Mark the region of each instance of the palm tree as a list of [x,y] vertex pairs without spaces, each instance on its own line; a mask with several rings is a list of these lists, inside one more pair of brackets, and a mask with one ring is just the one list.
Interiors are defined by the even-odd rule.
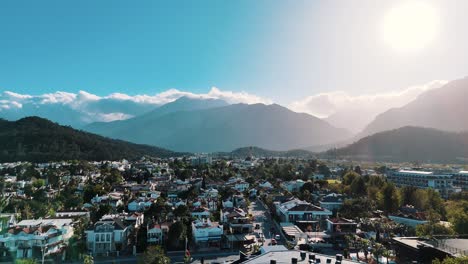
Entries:
[[384,256],[386,259],[386,263],[388,264],[389,262],[389,260],[388,259],[393,256],[393,255],[391,250],[385,249],[384,251],[383,249],[382,256]]

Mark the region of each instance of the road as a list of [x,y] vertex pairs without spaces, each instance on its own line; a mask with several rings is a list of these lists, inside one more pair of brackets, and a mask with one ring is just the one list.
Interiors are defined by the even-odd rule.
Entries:
[[[262,202],[257,199],[250,204],[249,209],[249,213],[255,218],[254,227],[256,224],[260,224],[261,230],[265,236],[265,240],[264,245],[270,245],[272,237],[276,234],[280,234],[280,230],[277,229],[275,225],[268,209],[264,206]],[[283,238],[278,241],[278,245],[284,244],[284,240]]]

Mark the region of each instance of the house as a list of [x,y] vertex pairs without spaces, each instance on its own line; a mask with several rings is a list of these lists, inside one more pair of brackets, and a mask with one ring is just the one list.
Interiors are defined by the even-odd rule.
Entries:
[[253,221],[243,209],[239,208],[225,208],[220,212],[220,216],[221,222],[229,228],[229,233],[234,234],[247,234],[253,232]]
[[356,234],[357,227],[357,223],[351,220],[343,218],[332,218],[330,219],[326,219],[327,224],[327,228],[326,230],[328,234],[332,237],[343,237],[346,235],[352,234]]
[[63,257],[63,249],[67,247],[68,241],[73,235],[74,229],[72,225],[73,221],[72,219],[41,219],[24,220],[8,228],[7,232],[1,235],[0,236],[0,247],[7,249],[15,258],[41,258],[43,249],[45,255],[58,255]]
[[389,219],[393,220],[394,222],[402,224],[411,227],[415,228],[418,225],[428,223],[428,222],[426,218],[426,214],[423,212],[421,212],[411,205],[406,205],[401,207],[400,206],[398,214],[393,215],[389,215]]
[[123,197],[123,193],[121,193],[113,192],[106,195],[99,196],[97,195],[91,199],[91,203],[95,205],[106,204],[107,204],[115,208],[124,204],[121,198]]
[[286,190],[290,192],[296,192],[300,191],[301,187],[306,183],[303,180],[299,179],[294,181],[289,181],[281,183],[281,187]]
[[191,216],[198,219],[209,219],[211,215],[210,210],[208,208],[204,207],[197,207],[193,209],[191,213]]
[[211,247],[220,247],[221,238],[223,234],[223,226],[216,222],[212,222],[208,219],[204,220],[196,220],[192,222],[192,229],[193,239],[197,246],[202,248]]
[[126,224],[118,217],[113,218],[106,216],[97,222],[85,231],[86,235],[86,244],[89,251],[94,255],[102,255],[106,254],[119,252],[127,247],[128,243],[128,239],[131,233],[132,225],[130,224]]
[[279,216],[282,222],[289,222],[293,223],[300,222],[313,222],[325,219],[332,215],[332,212],[328,210],[298,199],[295,199],[282,203],[275,202],[276,210],[277,215]]
[[274,188],[272,184],[270,182],[266,181],[263,182],[259,184],[259,188],[265,189],[269,190]]
[[425,214],[420,212],[412,214],[405,214],[400,212],[399,214],[393,215],[389,215],[389,219],[393,220],[394,222],[415,228],[418,225],[428,223],[428,219],[427,221],[426,218]]
[[170,224],[166,223],[162,223],[164,224],[155,224],[150,227],[148,227],[147,232],[147,243],[150,244],[154,244],[161,245],[164,241],[165,237],[166,238],[169,231]]
[[16,216],[15,214],[0,213],[0,234],[1,234],[5,233],[8,229],[10,227],[16,224],[17,223]]
[[222,201],[223,208],[233,208],[234,206],[233,202],[232,201],[228,199],[229,200]]
[[340,194],[332,193],[331,193],[322,198],[322,199],[319,203],[321,207],[331,211],[338,210],[343,206],[344,202],[344,196]]
[[129,211],[133,212],[138,211],[144,211],[148,209],[154,203],[154,199],[139,198],[130,202],[127,206]]

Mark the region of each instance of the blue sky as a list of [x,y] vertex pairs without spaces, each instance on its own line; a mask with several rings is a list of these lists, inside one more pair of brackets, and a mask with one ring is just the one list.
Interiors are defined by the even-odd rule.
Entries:
[[277,1],[272,0],[208,1],[116,1],[36,1],[9,0],[0,2],[0,89],[19,93],[38,94],[60,91],[75,92],[82,90],[101,96],[116,92],[131,94],[155,94],[172,88],[195,93],[206,93],[213,86],[233,92],[245,91],[284,104],[318,93],[344,91],[350,94],[371,94],[403,89],[408,86],[423,84],[433,80],[451,80],[468,75],[466,18],[464,12],[468,4],[463,1],[428,1],[437,9],[441,23],[436,39],[422,50],[410,53],[398,53],[383,43],[379,26],[388,9],[402,1]]

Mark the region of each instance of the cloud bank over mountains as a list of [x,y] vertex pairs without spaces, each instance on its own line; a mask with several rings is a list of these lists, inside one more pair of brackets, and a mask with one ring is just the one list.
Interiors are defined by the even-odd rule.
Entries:
[[[40,115],[55,121],[63,119],[60,115],[68,114],[69,119],[76,118],[80,120],[79,125],[99,121],[107,122],[117,120],[124,120],[151,110],[157,107],[176,100],[181,97],[186,97],[200,99],[220,99],[230,103],[243,103],[250,104],[259,103],[272,104],[271,100],[244,92],[223,91],[213,86],[208,93],[198,94],[171,89],[154,95],[130,95],[122,93],[115,93],[105,96],[98,96],[85,91],[80,91],[77,93],[72,93],[59,91],[40,95],[21,94],[10,91],[6,91],[0,94],[0,117],[14,120],[29,115]],[[73,125],[77,125],[70,121],[64,120],[64,124]]]
[[[98,121],[104,122],[127,119],[147,112],[157,107],[184,97],[195,99],[221,99],[231,104],[240,103],[253,104],[258,103],[271,104],[273,100],[245,92],[224,91],[213,86],[208,92],[199,94],[172,89],[153,95],[130,95],[122,93],[113,93],[106,96],[100,96],[84,91],[73,93],[60,91],[39,95],[21,94],[10,91],[5,91],[0,94],[0,117],[13,120],[30,115],[38,115],[66,125],[79,126]],[[307,113],[324,119],[336,127],[346,128],[354,132],[360,131],[379,114],[391,108],[403,106],[416,98],[425,91],[443,86],[448,81],[436,80],[425,84],[379,94],[357,95],[351,95],[343,91],[328,92],[309,96],[303,99],[285,105],[293,111]]]
[[346,128],[352,131],[357,132],[361,130],[379,114],[391,108],[400,107],[412,101],[424,92],[429,90],[439,88],[449,82],[442,80],[436,80],[422,85],[412,86],[402,90],[390,91],[385,93],[361,95],[351,95],[343,91],[338,91],[326,93],[322,93],[304,98],[304,99],[293,102],[288,106],[291,110],[298,112],[308,113],[327,120],[331,124],[338,127]]

